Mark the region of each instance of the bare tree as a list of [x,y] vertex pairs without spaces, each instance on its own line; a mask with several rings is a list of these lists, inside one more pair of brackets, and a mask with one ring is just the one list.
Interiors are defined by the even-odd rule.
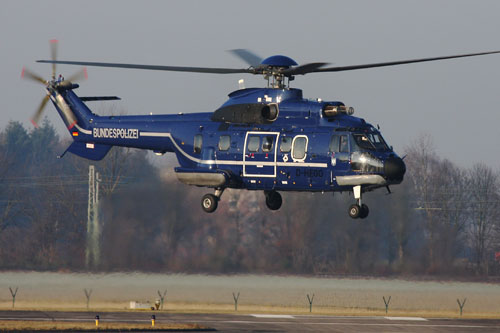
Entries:
[[438,158],[435,152],[435,148],[431,136],[427,134],[421,134],[406,150],[407,157],[406,162],[408,171],[408,178],[412,183],[414,188],[417,207],[416,208],[424,213],[425,224],[429,245],[428,243],[429,268],[433,270],[435,259],[435,248],[437,228],[437,224],[436,211],[442,208],[436,207],[436,203],[435,199],[438,188],[434,185],[437,177],[441,171],[438,167]]
[[494,172],[491,168],[483,164],[475,164],[469,172],[471,200],[470,205],[470,214],[471,216],[469,229],[471,245],[473,250],[475,264],[477,273],[481,273],[488,274],[488,254],[492,249],[494,241],[497,237],[496,233],[498,225],[498,220],[500,209],[500,200],[498,191],[500,178],[498,174]]

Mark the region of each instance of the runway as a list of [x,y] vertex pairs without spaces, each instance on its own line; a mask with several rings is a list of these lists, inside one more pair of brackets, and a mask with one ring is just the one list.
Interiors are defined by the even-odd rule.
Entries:
[[196,323],[202,326],[213,328],[220,332],[381,332],[493,332],[500,331],[500,319],[431,319],[416,317],[359,317],[337,316],[296,315],[254,314],[204,314],[182,313],[152,312],[53,312],[31,311],[0,311],[0,320],[15,320],[62,321],[81,322],[94,321],[95,315],[99,314],[101,322],[115,322],[146,323],[150,322],[151,315],[155,314],[157,323]]

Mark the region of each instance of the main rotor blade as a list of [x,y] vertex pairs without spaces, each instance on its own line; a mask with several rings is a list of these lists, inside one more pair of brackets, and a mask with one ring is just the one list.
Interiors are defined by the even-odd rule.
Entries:
[[[53,61],[57,60],[57,48],[58,40],[54,39],[52,39],[51,41],[50,39],[51,57],[51,58]],[[55,78],[56,74],[56,63],[53,63],[52,66],[52,78]]]
[[24,66],[21,74],[21,78],[29,79],[34,81],[39,82],[45,85],[47,84],[47,81],[40,76],[34,73],[27,69]]
[[323,67],[329,64],[330,63],[319,62],[315,62],[317,63],[310,63],[302,65],[295,67],[293,67],[283,71],[282,73],[287,76],[294,75],[301,75],[309,73],[314,72],[322,67]]
[[260,65],[262,61],[262,58],[261,58],[252,52],[246,49],[234,49],[228,51],[232,53],[232,54],[238,57],[244,61],[248,64],[253,67],[256,67]]
[[166,71],[191,72],[201,73],[222,74],[249,73],[253,74],[254,72],[249,69],[216,68],[198,67],[169,66],[155,65],[130,64],[116,63],[89,62],[79,61],[71,61],[37,60],[37,62],[42,63],[50,63],[72,65],[78,65],[100,67],[129,68],[127,69],[159,70]]
[[500,53],[500,51],[490,51],[488,52],[474,53],[457,55],[437,57],[416,59],[408,60],[397,61],[377,63],[346,66],[336,67],[320,68],[308,72],[334,72],[356,70],[361,69],[391,66],[406,64],[433,61],[449,59],[476,56]]
[[49,95],[46,95],[42,100],[37,110],[34,115],[31,119],[31,121],[35,127],[38,127],[38,123],[43,112],[45,106],[49,99]]

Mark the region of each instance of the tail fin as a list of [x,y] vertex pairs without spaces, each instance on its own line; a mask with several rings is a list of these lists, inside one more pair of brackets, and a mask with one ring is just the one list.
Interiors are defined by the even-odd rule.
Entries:
[[77,130],[85,134],[91,135],[91,124],[94,118],[99,117],[91,112],[91,111],[83,102],[72,90],[73,89],[78,87],[78,85],[69,83],[71,84],[67,87],[60,85],[57,93],[53,95],[53,102],[55,106],[70,132],[71,132],[76,125]]
[[66,85],[64,80],[59,86],[56,92],[50,96],[58,112],[65,123],[74,141],[60,157],[64,156],[65,152],[70,152],[81,157],[92,160],[100,160],[106,156],[112,146],[110,145],[95,143],[92,134],[92,122],[99,117],[93,113],[85,104],[72,90],[79,86],[68,82]]

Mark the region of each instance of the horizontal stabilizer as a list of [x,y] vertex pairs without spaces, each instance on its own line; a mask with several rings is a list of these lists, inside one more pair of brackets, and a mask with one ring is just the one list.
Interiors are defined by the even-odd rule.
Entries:
[[87,159],[94,160],[100,160],[106,156],[106,155],[112,147],[111,145],[81,142],[79,141],[75,141],[68,147],[67,151],[68,151],[76,155]]
[[117,96],[91,96],[87,97],[80,97],[81,100],[85,102],[86,101],[96,101],[113,100],[120,100],[122,99]]

